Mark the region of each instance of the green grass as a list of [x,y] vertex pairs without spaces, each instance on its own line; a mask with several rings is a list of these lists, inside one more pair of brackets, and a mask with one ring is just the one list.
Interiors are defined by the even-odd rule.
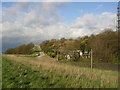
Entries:
[[[50,69],[43,69],[45,68],[40,66],[34,65],[34,66],[29,64],[25,64],[11,60],[8,58],[4,56],[3,57],[3,74],[2,72],[3,78],[3,88],[116,88],[117,86],[117,81],[115,80],[114,79],[117,75],[116,74],[118,73],[114,72],[106,72],[99,70],[95,69],[91,70],[90,69],[74,67],[70,66],[68,66],[72,68],[68,68],[69,69],[71,69],[71,74],[67,74],[66,71],[63,71],[59,69],[59,72],[58,70]],[[80,69],[82,73],[77,75],[77,74],[75,75],[72,70],[77,70]],[[86,72],[87,72],[89,71],[91,72],[91,73],[86,76],[85,73]],[[112,83],[110,80],[108,80],[106,79],[110,77],[110,78],[113,78]],[[105,76],[107,77],[101,77],[100,78],[100,74],[101,76],[103,75],[101,74],[105,74],[102,76]],[[67,68],[68,67],[61,67],[63,68]],[[60,66],[64,66],[66,65],[62,65]],[[94,71],[92,72],[91,71]],[[91,75],[92,74],[94,75]]]
[[0,54],[0,90],[2,87],[2,56]]
[[41,57],[49,58],[51,56],[45,55]]

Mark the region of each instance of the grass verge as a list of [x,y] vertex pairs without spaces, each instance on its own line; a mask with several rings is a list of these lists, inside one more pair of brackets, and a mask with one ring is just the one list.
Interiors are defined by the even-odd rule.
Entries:
[[76,67],[74,66],[57,63],[44,62],[40,62],[30,59],[28,62],[27,59],[20,57],[14,57],[10,58],[10,57],[3,56],[3,86],[1,87],[6,88],[117,88],[118,81],[117,80],[117,72],[113,71],[107,71],[95,69],[84,68]]
[[29,56],[25,55],[27,56],[17,56],[20,57],[30,58],[34,58],[38,56],[31,56],[33,55]]

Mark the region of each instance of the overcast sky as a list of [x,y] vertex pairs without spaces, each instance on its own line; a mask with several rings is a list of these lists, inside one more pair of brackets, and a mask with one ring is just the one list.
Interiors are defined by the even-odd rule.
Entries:
[[102,31],[106,28],[110,28],[114,30],[116,29],[116,12],[117,2],[76,2],[78,3],[72,2],[56,2],[58,3],[52,2],[36,2],[32,3],[26,2],[6,2],[2,3],[2,22],[0,26],[2,26],[2,47],[3,51],[9,48],[13,48],[17,46],[22,44],[26,44],[30,42],[32,42],[36,44],[40,44],[42,41],[50,39],[59,39],[63,37],[68,38],[75,38],[87,35],[100,33]]

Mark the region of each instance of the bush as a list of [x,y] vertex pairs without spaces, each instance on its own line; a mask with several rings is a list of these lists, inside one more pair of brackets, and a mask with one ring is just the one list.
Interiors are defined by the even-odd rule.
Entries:
[[56,56],[56,53],[52,52],[49,52],[46,54],[53,58]]

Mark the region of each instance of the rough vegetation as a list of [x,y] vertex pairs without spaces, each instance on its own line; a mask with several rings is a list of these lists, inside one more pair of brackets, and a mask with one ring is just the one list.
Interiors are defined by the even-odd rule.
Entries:
[[6,51],[5,54],[32,54],[33,53],[33,49],[34,45],[33,43],[30,43],[26,45],[24,44],[25,45],[21,45],[15,48],[11,48]]
[[[35,47],[33,43],[30,43],[26,45],[21,45],[15,48],[11,48],[7,50],[3,56],[3,70],[2,76],[3,82],[2,87],[5,88],[117,88],[118,84],[118,73],[116,70],[112,71],[112,69],[105,70],[95,69],[95,68],[98,64],[95,63],[99,63],[101,67],[108,66],[112,67],[112,65],[116,65],[119,63],[118,61],[118,57],[120,57],[118,42],[118,33],[119,32],[108,29],[103,32],[99,34],[95,35],[80,37],[76,39],[64,39],[66,38],[47,40],[42,42],[40,45],[36,46]],[[89,69],[90,64],[90,60],[91,48],[93,52],[93,69]],[[44,56],[36,57],[36,54],[40,54],[41,51],[44,52]],[[82,55],[80,55],[80,52],[82,52]],[[68,60],[68,54],[70,58]],[[86,65],[89,65],[88,69]],[[79,66],[80,64],[84,67]],[[84,66],[85,63],[86,69]],[[117,64],[113,64],[113,63],[117,63]],[[60,60],[58,61],[55,60]]]
[[63,64],[57,62],[45,61],[39,61],[35,59],[31,59],[20,57],[13,56],[9,55],[11,56],[3,56],[3,74],[2,72],[3,78],[3,88],[117,88],[118,80],[117,82],[118,78],[117,72],[113,71],[106,71],[102,70],[85,68],[81,68],[69,65]]
[[[93,53],[93,57],[94,61],[100,62],[113,63],[118,63],[118,57],[120,56],[118,46],[118,32],[110,29],[106,29],[105,31],[99,34],[95,35],[80,37],[76,39],[69,39],[61,38],[60,40],[58,39],[47,40],[42,42],[39,48],[39,44],[38,46],[34,46],[33,42],[26,45],[21,45],[15,48],[11,48],[6,51],[5,54],[29,54],[38,55],[41,50],[41,48],[43,52],[49,56],[53,58],[57,57],[59,61],[60,60],[64,60],[67,59],[67,55],[69,55],[71,59],[71,60],[75,61],[85,59],[86,57],[90,59],[91,50],[92,48]],[[82,58],[78,52],[76,52],[77,50],[81,51],[83,55],[82,54]]]
[[[113,31],[110,29],[106,29],[105,31],[101,33],[96,35],[86,36],[75,39],[67,39],[63,38],[59,40],[54,39],[52,40],[47,40],[41,43],[40,45],[42,50],[48,55],[52,57],[57,57],[58,54],[59,60],[63,59],[61,60],[68,59],[64,56],[69,55],[70,55],[72,60],[77,61],[75,60],[80,60],[85,59],[85,57],[89,58],[91,49],[92,49],[93,53],[93,60],[98,62],[113,63],[118,62],[118,57],[120,56],[118,46],[118,33],[117,31]],[[73,52],[79,50],[83,53],[83,57],[80,57],[79,54]]]
[[0,55],[0,89],[2,89],[2,55]]

